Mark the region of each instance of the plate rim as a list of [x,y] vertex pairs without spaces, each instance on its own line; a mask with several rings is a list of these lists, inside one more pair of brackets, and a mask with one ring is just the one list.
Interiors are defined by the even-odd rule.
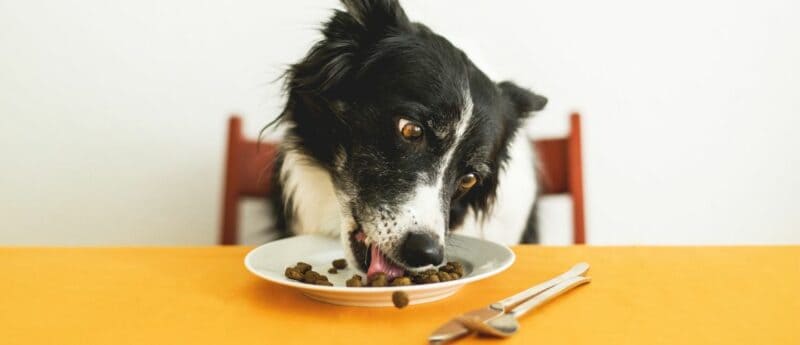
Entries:
[[[251,258],[257,250],[274,242],[268,242],[251,249],[244,258],[244,264],[247,270],[252,274],[268,281],[281,285],[295,287],[304,290],[309,290],[329,292],[338,292],[351,294],[360,293],[383,293],[401,290],[410,292],[438,288],[456,287],[485,279],[503,272],[509,268],[516,260],[516,255],[509,246],[499,243],[460,234],[451,234],[450,236],[462,237],[471,240],[484,241],[501,249],[510,255],[508,260],[502,263],[496,268],[474,276],[440,283],[415,285],[378,287],[350,287],[317,285],[297,282],[286,279],[279,280],[260,273],[250,265]],[[290,239],[302,237],[312,237],[331,238],[326,236],[316,235],[299,235],[288,238]]]

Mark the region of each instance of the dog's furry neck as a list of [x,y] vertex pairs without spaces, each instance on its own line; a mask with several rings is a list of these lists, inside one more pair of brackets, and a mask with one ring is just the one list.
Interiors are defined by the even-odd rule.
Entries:
[[334,187],[330,173],[319,165],[314,159],[295,147],[291,143],[283,146],[283,159],[279,174],[283,195],[282,200],[287,226],[293,234],[303,234],[316,233],[331,236],[339,236],[342,218]]

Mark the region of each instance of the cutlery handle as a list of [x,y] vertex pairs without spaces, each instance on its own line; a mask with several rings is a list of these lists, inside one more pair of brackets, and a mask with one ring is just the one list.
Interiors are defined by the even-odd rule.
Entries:
[[490,306],[494,309],[506,311],[518,305],[534,296],[539,294],[548,289],[570,278],[578,277],[584,275],[588,270],[590,266],[586,263],[578,263],[566,272],[554,278],[534,286],[521,292],[493,304]]
[[537,295],[521,304],[512,310],[510,314],[516,318],[518,318],[528,312],[538,307],[568,291],[576,287],[591,281],[592,279],[588,277],[579,276],[570,278]]

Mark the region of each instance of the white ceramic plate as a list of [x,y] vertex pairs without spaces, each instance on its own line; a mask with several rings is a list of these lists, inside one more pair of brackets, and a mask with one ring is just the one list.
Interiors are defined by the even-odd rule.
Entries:
[[[392,306],[391,296],[394,291],[401,290],[407,293],[411,304],[418,304],[435,301],[452,295],[466,284],[480,280],[502,272],[512,264],[515,258],[513,253],[508,247],[491,242],[461,235],[451,235],[448,239],[446,254],[447,260],[461,262],[464,266],[466,275],[460,279],[439,283],[398,287],[364,287],[356,288],[346,287],[345,281],[358,272],[349,266],[335,274],[327,273],[332,261],[344,257],[341,242],[332,238],[316,236],[299,236],[272,242],[258,247],[249,252],[244,261],[245,265],[250,272],[271,282],[299,289],[302,293],[311,298],[323,302],[341,305],[378,307]],[[327,276],[334,287],[307,284],[291,280],[284,276],[285,269],[300,261],[311,264],[314,270]]]

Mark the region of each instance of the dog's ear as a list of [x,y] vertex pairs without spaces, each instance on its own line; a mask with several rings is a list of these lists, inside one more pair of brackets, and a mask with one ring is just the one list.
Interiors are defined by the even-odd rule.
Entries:
[[349,77],[358,64],[357,58],[372,45],[392,33],[414,30],[398,0],[341,0],[347,11],[336,10],[330,20],[324,25],[322,32],[325,38],[314,45],[304,60],[291,66],[287,74],[287,88],[291,91],[321,95],[325,94],[337,85],[345,86]]
[[520,87],[509,81],[505,81],[498,84],[498,86],[504,95],[509,98],[518,114],[522,116],[526,116],[532,112],[542,110],[546,105],[548,101],[545,97],[536,94],[526,89]]

